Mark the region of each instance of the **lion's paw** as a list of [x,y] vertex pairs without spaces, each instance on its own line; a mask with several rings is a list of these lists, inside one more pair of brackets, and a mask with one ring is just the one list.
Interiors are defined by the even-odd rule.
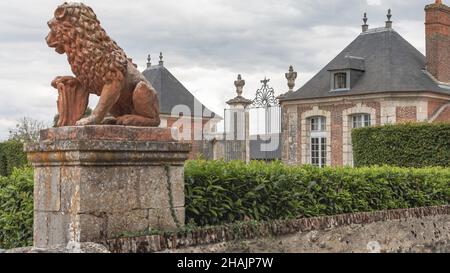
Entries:
[[90,116],[86,118],[84,118],[82,119],[77,122],[76,121],[76,126],[80,126],[95,125],[96,123],[96,119],[94,118],[96,117]]

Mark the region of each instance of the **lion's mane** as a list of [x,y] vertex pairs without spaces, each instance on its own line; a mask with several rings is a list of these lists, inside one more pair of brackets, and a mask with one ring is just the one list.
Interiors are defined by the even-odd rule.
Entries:
[[127,71],[128,58],[123,50],[110,38],[102,27],[93,10],[89,7],[81,3],[64,3],[57,8],[55,12],[56,23],[52,28],[56,32],[57,38],[62,45],[70,46],[70,50],[66,50],[68,61],[74,74],[82,85],[90,92],[94,92],[100,94],[104,85],[114,80],[122,80]]

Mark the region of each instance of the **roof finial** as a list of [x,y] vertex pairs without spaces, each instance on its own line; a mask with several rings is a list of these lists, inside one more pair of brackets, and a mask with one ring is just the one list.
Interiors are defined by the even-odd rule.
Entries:
[[162,66],[164,65],[163,58],[163,54],[164,53],[160,52],[160,57],[159,55],[160,62],[159,60],[159,65]]
[[289,72],[285,74],[286,79],[288,80],[288,84],[289,90],[288,92],[293,92],[293,90],[295,86],[295,81],[297,78],[297,72],[295,72],[292,65],[289,68]]
[[391,11],[391,9],[388,9],[388,13],[387,15],[388,21],[386,21],[386,28],[390,28],[388,29],[392,28],[392,24],[393,22],[391,20],[392,16]]
[[365,11],[363,19],[364,24],[362,26],[362,30],[363,32],[367,32],[369,28],[369,25],[367,24],[368,18],[367,19],[367,14]]
[[245,80],[243,80],[241,74],[239,74],[236,81],[235,80],[234,84],[236,88],[236,92],[239,98],[240,97],[241,97],[243,92],[243,88],[245,85]]
[[150,68],[151,66],[151,56],[149,53],[147,60],[148,61],[147,64],[147,68]]

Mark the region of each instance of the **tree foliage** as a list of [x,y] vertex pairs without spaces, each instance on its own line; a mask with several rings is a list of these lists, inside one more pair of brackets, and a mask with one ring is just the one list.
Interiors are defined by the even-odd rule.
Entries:
[[20,121],[15,128],[9,130],[9,140],[16,141],[23,143],[32,142],[37,142],[39,139],[40,131],[47,128],[44,122],[33,119],[32,118],[24,117]]

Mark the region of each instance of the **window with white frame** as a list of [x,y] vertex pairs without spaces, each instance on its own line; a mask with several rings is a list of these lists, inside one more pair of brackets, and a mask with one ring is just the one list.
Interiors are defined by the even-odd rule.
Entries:
[[347,89],[347,73],[344,72],[334,73],[334,90],[345,89]]
[[325,117],[317,116],[318,117],[314,117],[310,118],[310,119],[311,129],[310,127],[311,132],[325,132],[326,130],[326,119]]
[[316,116],[318,117],[312,117],[309,119],[310,125],[310,160],[311,164],[315,166],[322,167],[326,166],[327,158],[327,145],[326,122],[326,117]]
[[357,115],[353,115],[351,121],[352,119],[352,128],[354,129],[358,128],[367,127],[371,126],[371,118],[370,114],[355,114]]

